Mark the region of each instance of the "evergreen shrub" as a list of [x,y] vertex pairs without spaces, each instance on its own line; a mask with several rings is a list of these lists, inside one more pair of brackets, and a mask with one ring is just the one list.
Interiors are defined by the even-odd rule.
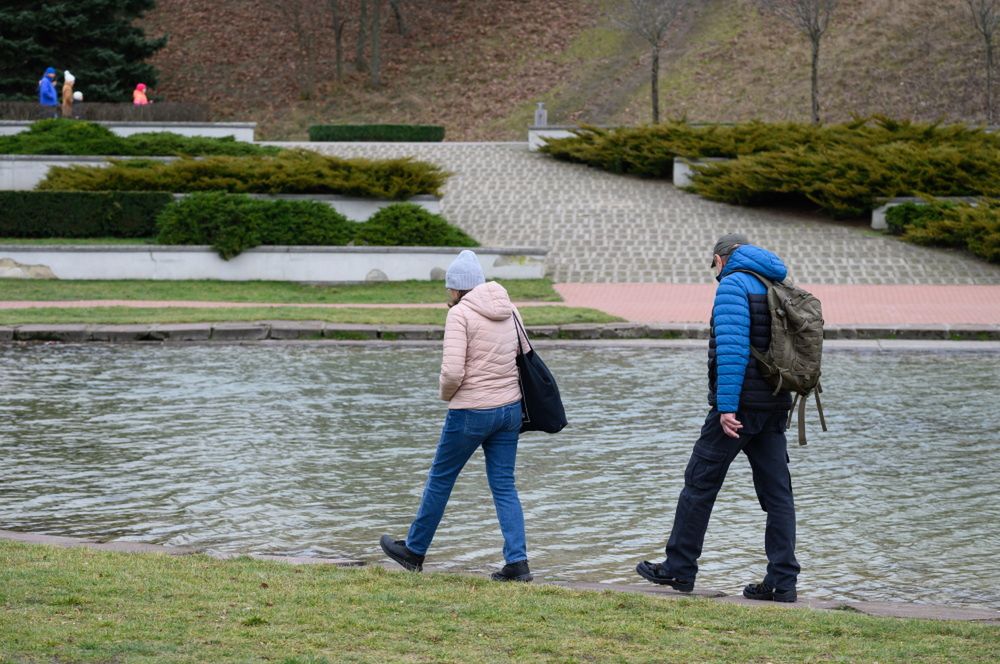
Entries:
[[682,122],[609,130],[586,127],[577,131],[575,137],[549,140],[542,150],[558,159],[583,163],[617,173],[670,179],[674,158],[724,157],[734,161],[697,165],[690,190],[711,199],[742,205],[811,202],[834,216],[855,216],[873,209],[881,199],[922,194],[941,196],[1000,195],[1000,135],[961,125],[944,126],[897,121],[881,117],[835,125],[769,124],[753,122],[729,126],[695,126]]
[[156,235],[156,217],[173,199],[170,194],[154,192],[126,192],[0,191],[0,237],[35,238],[97,238],[101,237],[148,238]]
[[929,199],[926,204],[907,203],[890,208],[885,215],[890,232],[901,236],[903,240],[923,245],[955,247],[965,249],[989,262],[1000,263],[1000,199],[980,199],[976,205]]
[[297,194],[332,194],[400,200],[423,194],[438,195],[448,176],[447,172],[434,165],[409,159],[375,160],[334,158],[305,150],[283,150],[277,154],[235,157],[219,156],[200,159],[183,158],[170,162],[143,160],[113,161],[109,167],[68,166],[50,168],[48,175],[37,187],[43,190],[127,191],[134,190],[179,192],[222,191],[233,193]]
[[439,142],[444,140],[445,130],[443,126],[433,125],[406,125],[379,124],[375,125],[311,125],[308,130],[310,141],[323,142]]
[[168,245],[211,245],[223,259],[229,260],[244,251],[262,245],[283,245],[337,246],[348,244],[353,238],[355,224],[326,204],[314,201],[263,200],[217,192],[193,194],[173,203],[161,212],[158,219],[158,243]]
[[458,228],[450,224],[441,216],[430,212],[420,206],[409,203],[400,203],[384,207],[367,220],[359,225],[355,238],[357,244],[376,246],[428,246],[471,247],[478,246],[478,243]]
[[127,137],[118,136],[102,125],[78,120],[60,119],[48,119],[33,123],[28,130],[8,136],[0,136],[0,154],[45,155],[173,156],[240,155],[276,154],[280,148],[237,141],[232,137],[217,138],[184,136],[168,132],[152,132],[135,134]]

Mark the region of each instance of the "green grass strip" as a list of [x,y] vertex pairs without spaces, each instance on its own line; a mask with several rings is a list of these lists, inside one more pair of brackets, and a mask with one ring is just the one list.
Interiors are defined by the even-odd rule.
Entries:
[[221,561],[199,555],[181,557],[115,553],[0,542],[0,599],[4,607],[0,649],[5,661],[141,662],[147,663],[230,662],[326,663],[339,662],[574,662],[597,661],[761,662],[835,661],[840,662],[993,662],[1000,658],[1000,627],[965,623],[874,618],[854,613],[737,606],[701,599],[663,599],[631,594],[587,592],[540,585],[501,584],[473,577],[388,571],[381,568],[346,569],[320,565],[302,566],[243,558]]
[[[442,303],[447,299],[443,282],[414,281],[337,285],[315,285],[287,282],[251,281],[247,282],[122,280],[116,281],[21,280],[0,280],[0,300],[33,301],[114,299],[119,300],[172,300],[241,302],[291,304],[415,304]],[[502,283],[514,301],[562,301],[551,282],[544,280],[511,280]]]
[[[120,324],[266,321],[273,320],[311,320],[335,323],[401,325],[410,324],[444,325],[447,310],[436,308],[409,309],[393,308],[296,308],[275,306],[243,308],[135,308],[121,307],[16,309],[0,310],[0,325],[35,324]],[[524,307],[522,314],[527,325],[558,325],[574,323],[607,323],[621,320],[603,312],[592,309],[557,306]]]

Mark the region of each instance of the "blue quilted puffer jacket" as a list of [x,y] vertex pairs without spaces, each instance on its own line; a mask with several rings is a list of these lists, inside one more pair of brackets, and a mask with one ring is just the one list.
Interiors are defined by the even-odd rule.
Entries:
[[738,410],[775,411],[788,410],[791,406],[791,392],[783,391],[773,396],[773,389],[759,373],[757,363],[751,356],[750,345],[765,352],[770,344],[771,319],[767,304],[766,286],[754,276],[737,270],[748,269],[774,281],[783,281],[787,275],[787,269],[779,257],[768,251],[752,245],[744,245],[736,249],[730,256],[722,271],[713,306],[709,352],[709,404],[717,408],[720,413],[734,413]]

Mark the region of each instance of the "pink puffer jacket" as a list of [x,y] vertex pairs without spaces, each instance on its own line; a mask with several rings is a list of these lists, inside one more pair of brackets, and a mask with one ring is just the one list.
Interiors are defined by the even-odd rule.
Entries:
[[[464,296],[460,302],[449,310],[445,330],[443,358],[440,377],[440,398],[449,402],[449,409],[482,409],[499,407],[519,401],[521,397],[516,362],[518,334],[513,316],[520,316],[503,287],[495,282],[488,282],[473,289]],[[522,336],[522,343],[527,351],[527,340]]]

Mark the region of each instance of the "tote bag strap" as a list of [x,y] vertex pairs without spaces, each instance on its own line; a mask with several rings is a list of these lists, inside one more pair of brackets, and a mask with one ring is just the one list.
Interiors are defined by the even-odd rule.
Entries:
[[515,326],[515,333],[517,337],[518,347],[518,355],[524,355],[524,349],[522,343],[521,344],[522,334],[529,351],[533,349],[528,338],[526,331],[521,322],[516,314],[513,315]]

